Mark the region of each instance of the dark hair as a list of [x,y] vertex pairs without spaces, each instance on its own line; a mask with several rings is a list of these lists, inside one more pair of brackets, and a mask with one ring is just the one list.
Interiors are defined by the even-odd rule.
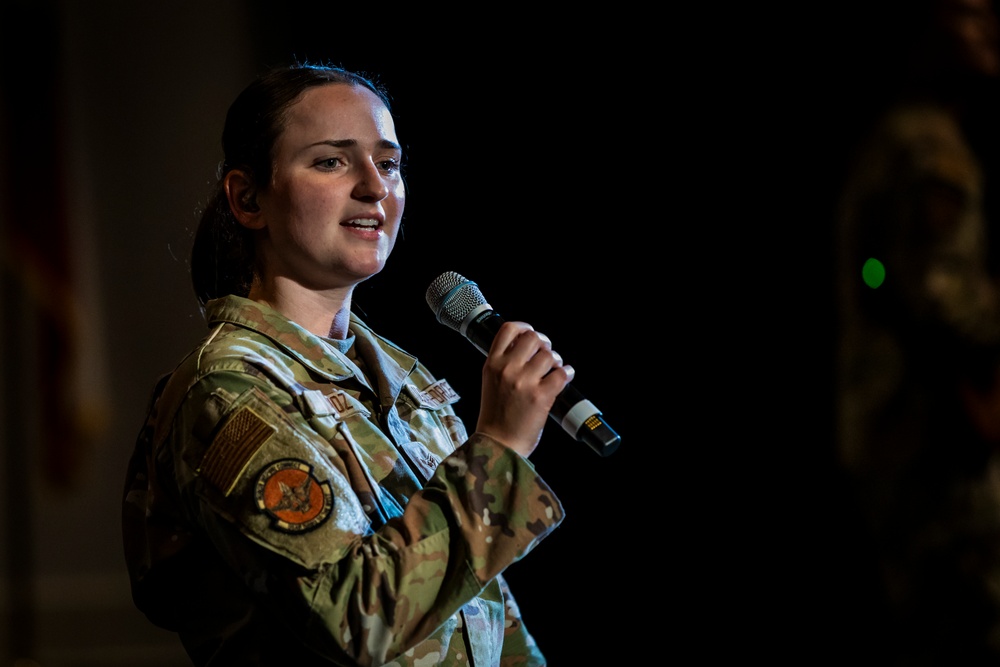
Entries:
[[228,109],[222,136],[223,160],[217,172],[217,182],[199,221],[190,257],[190,272],[195,293],[202,307],[209,300],[230,294],[247,296],[256,275],[257,267],[252,232],[238,223],[231,210],[222,184],[225,176],[235,168],[247,172],[256,190],[263,189],[271,179],[273,146],[283,129],[288,108],[309,88],[328,84],[341,83],[368,88],[391,110],[389,96],[378,82],[366,75],[330,65],[302,62],[270,69],[252,82],[239,94]]

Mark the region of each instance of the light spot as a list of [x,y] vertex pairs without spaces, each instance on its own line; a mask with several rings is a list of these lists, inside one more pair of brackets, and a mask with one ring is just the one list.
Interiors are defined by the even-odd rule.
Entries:
[[873,289],[880,287],[884,282],[886,275],[886,271],[882,262],[875,258],[869,258],[864,264],[862,268],[862,276],[863,280],[867,286]]
[[440,664],[440,652],[432,652],[422,658],[419,658],[414,661],[414,667],[434,667]]

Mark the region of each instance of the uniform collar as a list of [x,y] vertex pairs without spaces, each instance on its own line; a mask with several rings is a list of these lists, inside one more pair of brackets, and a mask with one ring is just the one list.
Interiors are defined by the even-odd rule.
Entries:
[[[238,296],[230,295],[205,303],[206,317],[211,328],[225,322],[254,331],[270,339],[279,347],[308,367],[330,380],[337,381],[354,376],[352,366],[337,349],[324,343],[322,339],[265,304]],[[373,377],[379,385],[376,389],[381,403],[387,406],[394,403],[408,375],[416,367],[417,359],[374,332],[352,312],[350,319],[350,329],[356,337],[355,345],[359,354],[372,372]]]

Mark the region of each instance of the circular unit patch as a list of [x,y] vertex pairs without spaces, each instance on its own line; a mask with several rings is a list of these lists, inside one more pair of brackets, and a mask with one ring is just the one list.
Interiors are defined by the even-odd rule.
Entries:
[[332,490],[329,482],[320,482],[312,472],[312,466],[303,461],[295,459],[282,459],[268,465],[259,475],[255,489],[255,495],[258,508],[270,516],[275,527],[285,532],[294,533],[306,532],[318,526],[330,515],[333,504]]

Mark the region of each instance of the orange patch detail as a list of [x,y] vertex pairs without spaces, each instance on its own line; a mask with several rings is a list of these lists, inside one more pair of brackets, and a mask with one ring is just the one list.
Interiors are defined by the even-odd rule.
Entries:
[[256,486],[256,499],[258,508],[271,516],[273,524],[279,530],[295,533],[305,532],[318,526],[330,515],[333,503],[331,487],[328,482],[320,482],[312,472],[312,467],[303,461],[292,459],[285,459],[270,464],[260,473]]

